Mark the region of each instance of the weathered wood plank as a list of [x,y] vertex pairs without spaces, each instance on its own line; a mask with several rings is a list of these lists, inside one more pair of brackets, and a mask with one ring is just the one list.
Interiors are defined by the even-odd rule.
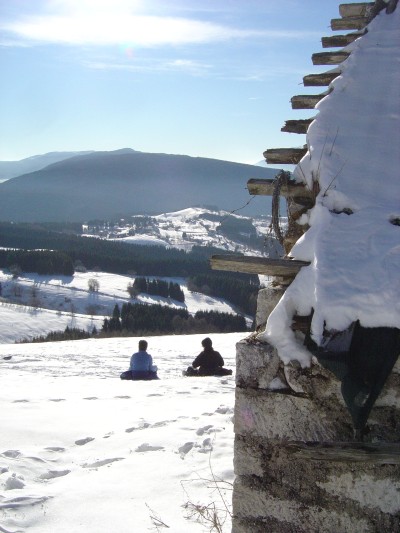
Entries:
[[281,129],[282,132],[295,133],[300,134],[304,134],[307,132],[309,125],[313,122],[314,118],[309,118],[311,119],[289,120],[285,121],[285,124]]
[[311,109],[315,108],[316,104],[325,97],[329,93],[322,93],[324,94],[310,95],[296,95],[291,98],[291,103],[292,109]]
[[256,257],[232,255],[213,255],[210,260],[210,265],[213,270],[233,271],[251,274],[261,274],[270,276],[289,277],[293,277],[299,272],[301,268],[310,264],[309,262],[285,259],[272,259],[260,257]]
[[349,18],[331,19],[331,29],[335,31],[336,30],[353,30],[351,29],[359,30],[364,28],[368,23],[368,17],[347,17]]
[[339,12],[341,16],[345,18],[348,17],[363,17],[368,16],[370,11],[374,4],[374,2],[361,2],[361,3],[339,4]]
[[349,52],[338,51],[336,52],[326,52],[314,53],[312,56],[312,61],[314,65],[333,65],[340,64],[348,58],[350,54]]
[[[289,197],[294,199],[299,205],[303,205],[307,207],[310,207],[315,204],[315,197],[312,191],[306,188],[304,184],[292,182],[287,183],[282,185],[280,189],[280,195],[284,197]],[[250,179],[247,183],[248,192],[252,195],[258,195],[273,196],[276,183],[276,179]]]
[[400,443],[358,443],[334,442],[317,444],[311,443],[298,443],[288,444],[287,448],[289,448],[297,457],[301,458],[321,461],[322,460],[338,462],[359,462],[375,464],[400,464]]
[[269,149],[264,152],[264,156],[268,164],[298,164],[307,152],[307,148],[279,148],[277,149]]
[[358,38],[364,35],[367,31],[361,31],[359,32],[355,32],[347,34],[339,35],[328,36],[321,39],[322,45],[323,48],[344,47],[355,41]]
[[304,86],[328,86],[334,79],[340,75],[341,71],[337,71],[333,72],[328,72],[317,74],[313,74],[307,75],[303,78],[303,82]]

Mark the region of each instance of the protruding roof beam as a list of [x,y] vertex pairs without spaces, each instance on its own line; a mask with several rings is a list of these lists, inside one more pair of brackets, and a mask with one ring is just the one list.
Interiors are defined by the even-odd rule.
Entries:
[[314,53],[312,56],[312,61],[314,65],[331,65],[340,64],[348,58],[350,54],[349,52],[338,51],[336,52],[326,52]]
[[271,276],[288,277],[293,277],[299,272],[301,268],[310,264],[309,262],[296,260],[284,259],[272,259],[261,257],[230,255],[213,255],[210,260],[210,265],[213,270],[219,270],[239,272],[251,274],[259,274]]
[[359,30],[364,28],[368,23],[368,17],[347,17],[349,18],[331,19],[331,29],[335,31],[336,30]]
[[292,97],[291,100],[292,109],[311,109],[315,108],[316,104],[326,96],[330,93],[328,92],[320,94],[314,95],[297,95]]
[[298,164],[307,152],[307,148],[279,148],[277,149],[269,149],[264,152],[264,156],[268,164]]
[[304,86],[328,86],[334,79],[340,75],[340,71],[338,70],[333,72],[332,71],[318,74],[311,74],[303,77],[303,82]]
[[364,35],[367,31],[362,31],[341,35],[334,35],[326,37],[322,37],[321,41],[322,43],[322,47],[325,48],[340,47],[344,47],[355,41],[358,38]]
[[309,119],[289,120],[285,121],[285,124],[281,129],[282,132],[295,133],[299,134],[303,134],[307,133],[308,128],[311,123],[314,119],[315,118],[311,118]]
[[339,4],[339,12],[341,16],[345,18],[350,17],[364,17],[368,16],[371,9],[374,5],[374,2],[361,2],[361,3]]
[[[284,197],[289,197],[294,199],[298,204],[309,208],[315,204],[315,196],[312,191],[306,188],[304,184],[300,183],[296,183],[293,181],[289,181],[289,182],[282,184],[280,190],[280,195]],[[256,195],[273,196],[276,184],[276,179],[250,179],[247,183],[247,187],[251,195]]]

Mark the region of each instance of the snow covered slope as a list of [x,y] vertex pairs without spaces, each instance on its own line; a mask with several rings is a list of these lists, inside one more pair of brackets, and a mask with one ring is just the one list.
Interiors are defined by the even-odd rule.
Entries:
[[[181,373],[200,351],[202,335],[149,337],[149,350],[159,368],[160,381],[146,382],[120,381],[119,374],[127,368],[130,356],[137,346],[137,338],[76,341],[28,345],[0,345],[0,403],[1,421],[0,444],[0,531],[11,533],[94,533],[163,531],[166,526],[175,533],[209,531],[210,524],[198,522],[194,506],[216,508],[225,533],[231,530],[229,515],[233,474],[233,433],[234,377],[182,378]],[[224,358],[226,366],[234,368],[235,344],[244,334],[218,334],[211,337]]]

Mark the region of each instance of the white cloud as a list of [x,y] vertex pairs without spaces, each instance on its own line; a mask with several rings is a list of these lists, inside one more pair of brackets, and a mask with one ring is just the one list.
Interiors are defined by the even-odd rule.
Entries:
[[132,63],[114,61],[110,58],[109,60],[89,61],[84,62],[84,66],[91,69],[98,70],[115,70],[137,72],[166,72],[170,71],[175,72],[181,72],[196,76],[202,76],[210,73],[213,68],[212,65],[203,63],[198,61],[177,59],[177,60],[166,61],[160,60],[149,60]]
[[152,47],[168,45],[185,45],[217,42],[254,37],[275,38],[280,39],[310,37],[314,32],[305,33],[275,30],[266,30],[262,31],[231,27],[216,22],[178,16],[161,16],[152,3],[138,0],[48,0],[43,3],[39,1],[33,15],[24,10],[14,16],[13,20],[4,21],[0,26],[8,35],[8,40],[15,42],[16,38],[36,44],[48,44],[106,46],[124,43],[132,46],[143,47]]
[[78,45],[111,45],[123,43],[145,47],[149,46],[195,44],[221,41],[253,35],[261,35],[260,32],[235,29],[212,23],[180,18],[151,16],[129,15],[121,16],[121,13],[99,12],[92,14],[83,12],[66,15],[49,15],[35,16],[15,22],[3,24],[2,28],[21,38],[43,43]]

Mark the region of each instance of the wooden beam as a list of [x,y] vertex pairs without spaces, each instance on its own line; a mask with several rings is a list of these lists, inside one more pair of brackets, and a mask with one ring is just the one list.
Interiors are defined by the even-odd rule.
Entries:
[[333,65],[340,64],[348,58],[350,54],[349,52],[338,51],[336,52],[326,52],[314,53],[312,56],[312,61],[314,65]]
[[330,93],[326,92],[321,94],[313,95],[296,95],[291,98],[291,103],[292,109],[314,109],[317,103]]
[[304,134],[307,132],[309,125],[313,122],[314,118],[309,118],[311,119],[289,120],[285,121],[285,124],[281,129],[282,132],[295,133],[300,134]]
[[269,149],[264,152],[264,156],[268,164],[297,164],[304,156],[307,152],[307,148],[279,148],[277,149]]
[[[280,189],[280,195],[286,198],[288,197],[293,198],[295,202],[306,207],[312,207],[315,203],[315,196],[312,191],[307,188],[303,183],[296,183],[292,180],[287,183],[282,185]],[[275,179],[250,179],[247,183],[248,192],[252,195],[256,195],[273,196],[276,182]]]
[[313,443],[307,443],[295,442],[287,445],[288,449],[295,455],[300,458],[319,461],[346,462],[359,462],[373,464],[400,464],[400,443],[381,443],[335,442]]
[[271,276],[288,277],[294,277],[299,272],[301,268],[310,264],[309,262],[286,259],[273,259],[261,257],[256,257],[233,255],[213,255],[210,260],[210,265],[213,270],[233,271],[251,274],[259,274]]
[[313,74],[303,77],[303,82],[304,86],[327,86],[337,77],[342,73],[339,70],[334,72],[327,72],[319,74]]
[[371,9],[374,6],[374,2],[361,2],[362,3],[339,4],[339,10],[340,16],[344,18],[353,17],[364,17],[368,16]]
[[362,32],[357,32],[341,35],[334,35],[326,37],[322,37],[321,41],[322,43],[322,47],[325,48],[340,47],[344,47],[350,44],[360,37],[365,35],[366,31],[360,31]]
[[367,17],[347,17],[349,18],[331,19],[331,29],[335,31],[336,30],[359,30],[365,28],[369,21]]

